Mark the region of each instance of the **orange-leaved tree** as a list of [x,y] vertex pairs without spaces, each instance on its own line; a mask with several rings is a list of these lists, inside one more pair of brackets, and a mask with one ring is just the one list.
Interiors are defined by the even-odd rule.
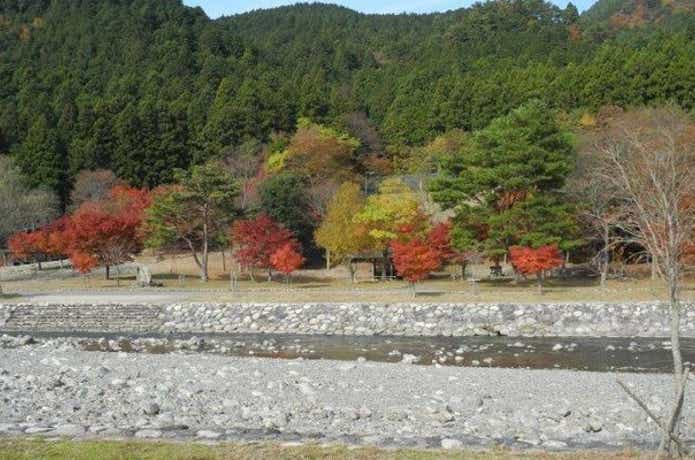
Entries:
[[512,264],[517,271],[525,275],[536,275],[538,283],[538,287],[539,293],[542,293],[543,287],[543,278],[546,271],[562,266],[563,262],[563,257],[557,245],[547,245],[537,248],[518,246],[514,246],[509,249]]
[[41,270],[41,258],[62,256],[67,254],[66,240],[63,233],[68,221],[68,217],[64,216],[32,232],[20,232],[13,235],[8,239],[8,246],[14,258],[25,260],[33,260],[38,262],[38,269]]
[[391,245],[393,260],[398,275],[409,282],[414,296],[415,296],[415,283],[426,280],[431,272],[441,267],[442,261],[442,253],[436,248],[431,245],[430,242],[422,238],[417,237],[405,242],[401,242],[397,240],[392,241]]
[[250,274],[253,280],[253,268],[267,269],[268,273],[268,281],[271,281],[273,264],[271,258],[278,250],[289,244],[297,251],[299,251],[299,245],[292,232],[280,224],[271,219],[267,214],[262,213],[252,219],[234,221],[231,231],[231,243],[237,260]]
[[296,244],[286,243],[279,249],[271,255],[271,265],[277,270],[285,274],[287,283],[289,284],[290,274],[301,267],[304,263],[305,259],[299,251]]
[[15,259],[19,259],[25,261],[36,260],[37,255],[41,254],[39,247],[43,232],[40,230],[30,232],[21,232],[13,234],[8,238],[7,245],[12,254]]
[[85,202],[70,218],[62,233],[67,245],[67,252],[73,264],[80,272],[85,273],[98,265],[105,266],[107,279],[109,275],[109,269],[112,265],[118,270],[119,265],[129,260],[143,248],[143,236],[140,229],[144,216],[145,209],[149,206],[150,200],[148,191],[119,185],[113,188],[107,197],[99,201]]

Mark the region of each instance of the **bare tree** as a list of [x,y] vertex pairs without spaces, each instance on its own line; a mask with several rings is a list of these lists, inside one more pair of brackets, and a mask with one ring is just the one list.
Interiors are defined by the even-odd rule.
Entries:
[[91,201],[99,201],[105,198],[115,185],[123,184],[111,170],[82,170],[76,176],[72,191],[70,194],[70,210],[77,210],[83,203]]
[[580,203],[579,212],[580,220],[593,238],[602,247],[595,256],[594,261],[600,274],[600,286],[605,286],[609,271],[612,250],[619,240],[615,235],[620,219],[621,204],[625,198],[615,183],[606,183],[603,177],[602,170],[605,166],[606,158],[594,149],[594,144],[581,150],[573,175],[568,180],[566,186],[569,195],[576,199]]
[[[609,188],[619,192],[614,197],[617,202],[620,218],[617,224],[628,242],[641,245],[651,256],[659,273],[667,283],[671,330],[671,345],[674,368],[674,388],[672,405],[661,420],[655,420],[663,431],[657,459],[667,452],[673,452],[672,447],[682,454],[684,449],[678,438],[679,427],[689,369],[684,368],[680,343],[680,323],[684,308],[681,302],[680,283],[687,253],[692,244],[695,228],[695,125],[679,110],[669,107],[657,109],[644,109],[629,113],[611,123],[604,138],[596,143],[596,150],[604,160],[605,167],[599,170],[600,177]],[[634,393],[629,393],[636,400]]]
[[237,205],[240,210],[245,211],[251,207],[257,200],[257,186],[260,181],[259,171],[268,147],[255,140],[250,140],[238,146],[229,149],[223,152],[223,159],[225,165],[231,174],[238,182],[240,187],[240,192],[237,198]]
[[48,223],[59,215],[59,200],[55,193],[44,189],[38,189],[30,190],[25,186],[22,175],[9,158],[0,156],[0,247],[4,246],[7,238],[15,232],[35,229]]

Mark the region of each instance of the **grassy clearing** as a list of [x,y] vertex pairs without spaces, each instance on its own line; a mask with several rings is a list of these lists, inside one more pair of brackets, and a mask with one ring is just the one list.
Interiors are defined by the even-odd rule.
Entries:
[[[165,287],[154,289],[154,292],[176,291],[179,301],[250,302],[387,302],[392,303],[413,301],[409,285],[400,281],[351,283],[340,280],[296,280],[289,289],[283,281],[263,282],[241,281],[237,291],[229,291],[229,280],[214,279],[205,285],[193,277],[186,277],[182,282],[155,275],[155,279],[163,283]],[[631,279],[623,281],[610,281],[604,289],[589,280],[572,281],[552,280],[547,283],[543,294],[539,295],[535,284],[531,282],[514,284],[508,281],[490,282],[480,282],[475,287],[464,281],[445,281],[431,280],[418,285],[416,301],[439,303],[449,302],[464,303],[508,302],[519,303],[595,301],[600,302],[620,302],[666,300],[665,286],[661,282],[644,279]],[[98,278],[77,279],[18,281],[4,283],[5,289],[11,292],[39,292],[84,291],[105,289],[116,292],[115,283]],[[686,300],[695,300],[695,283],[686,283],[683,294]],[[134,278],[122,279],[120,291],[131,292]]]
[[[347,280],[345,269],[323,270],[302,270],[293,277],[292,284],[288,287],[280,276],[271,282],[266,282],[263,274],[259,274],[258,281],[240,280],[238,292],[229,291],[229,275],[223,268],[221,253],[211,254],[210,267],[210,283],[204,284],[199,280],[196,266],[188,256],[180,256],[159,260],[149,257],[142,257],[138,260],[151,268],[154,279],[163,284],[161,291],[177,291],[181,301],[258,302],[320,302],[329,300],[333,302],[412,302],[412,295],[408,284],[398,280],[382,282],[362,281],[354,284]],[[429,280],[417,286],[419,302],[521,302],[526,303],[549,302],[596,301],[612,302],[666,300],[666,291],[663,281],[652,281],[645,272],[622,280],[610,280],[605,288],[599,287],[597,279],[552,279],[547,282],[543,294],[539,295],[534,281],[515,283],[508,279],[496,280],[484,280],[489,268],[484,265],[472,267],[474,275],[483,280],[474,284],[464,280],[452,280],[447,277]],[[115,289],[116,282],[94,275],[86,277],[58,278],[44,277],[32,280],[3,282],[6,292],[47,292],[102,289]],[[695,279],[684,283],[684,296],[686,300],[695,300]],[[129,290],[134,281],[134,276],[122,276],[120,290]]]
[[230,444],[208,445],[191,443],[159,442],[93,441],[62,441],[56,442],[34,439],[0,439],[0,460],[161,460],[221,460],[232,459],[236,460],[267,459],[281,460],[300,459],[359,460],[384,459],[427,460],[443,459],[488,460],[635,460],[648,457],[637,452],[611,452],[591,451],[571,453],[553,454],[538,452],[518,452],[499,450],[457,452],[405,450],[386,450],[374,448],[350,448],[342,446],[322,446],[314,445],[284,446],[276,444]]

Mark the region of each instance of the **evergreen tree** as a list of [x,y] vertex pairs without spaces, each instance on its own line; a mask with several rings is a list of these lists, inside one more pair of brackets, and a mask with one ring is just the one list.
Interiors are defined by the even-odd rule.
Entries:
[[28,132],[24,142],[16,153],[16,162],[24,174],[27,180],[27,185],[31,188],[37,188],[44,187],[53,190],[60,198],[64,206],[68,191],[66,171],[66,160],[64,150],[55,131],[49,124],[45,116],[39,116],[32,125]]
[[218,163],[210,162],[203,165],[193,166],[190,171],[178,170],[175,174],[176,185],[157,190],[153,193],[152,204],[146,211],[146,232],[148,233],[147,246],[154,248],[167,248],[177,243],[183,243],[188,247],[200,272],[202,281],[207,282],[209,278],[208,271],[208,257],[211,244],[224,239],[225,234],[236,215],[235,200],[238,193],[238,187],[232,176]]
[[551,111],[540,102],[530,102],[506,116],[496,119],[486,128],[475,133],[470,143],[464,145],[463,149],[444,157],[440,165],[441,175],[432,183],[433,198],[444,206],[457,211],[455,239],[463,250],[471,246],[474,238],[479,240],[490,256],[498,258],[505,254],[510,246],[517,244],[536,246],[559,243],[561,247],[571,249],[576,243],[576,225],[571,209],[556,196],[574,165],[574,151],[571,135],[556,122]]
[[272,219],[294,233],[302,245],[305,253],[313,256],[317,256],[312,237],[317,224],[317,220],[310,204],[309,198],[306,192],[307,184],[303,178],[290,172],[283,172],[264,181],[259,187],[260,209]]

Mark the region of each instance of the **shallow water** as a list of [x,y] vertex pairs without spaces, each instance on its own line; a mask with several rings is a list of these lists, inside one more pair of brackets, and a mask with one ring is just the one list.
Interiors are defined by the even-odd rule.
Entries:
[[[407,361],[423,365],[439,364],[443,365],[543,369],[568,369],[594,371],[647,372],[670,372],[672,363],[669,340],[660,338],[602,338],[568,337],[517,338],[509,337],[415,337],[391,336],[335,336],[272,334],[217,334],[135,335],[87,333],[55,334],[51,333],[13,332],[9,335],[31,334],[39,343],[47,339],[68,338],[82,349],[90,351],[115,351],[157,353],[183,352],[194,353],[210,353],[238,356],[270,357],[284,359],[317,359],[348,360],[365,359],[369,361],[390,362]],[[695,339],[682,339],[684,361],[695,363]]]

